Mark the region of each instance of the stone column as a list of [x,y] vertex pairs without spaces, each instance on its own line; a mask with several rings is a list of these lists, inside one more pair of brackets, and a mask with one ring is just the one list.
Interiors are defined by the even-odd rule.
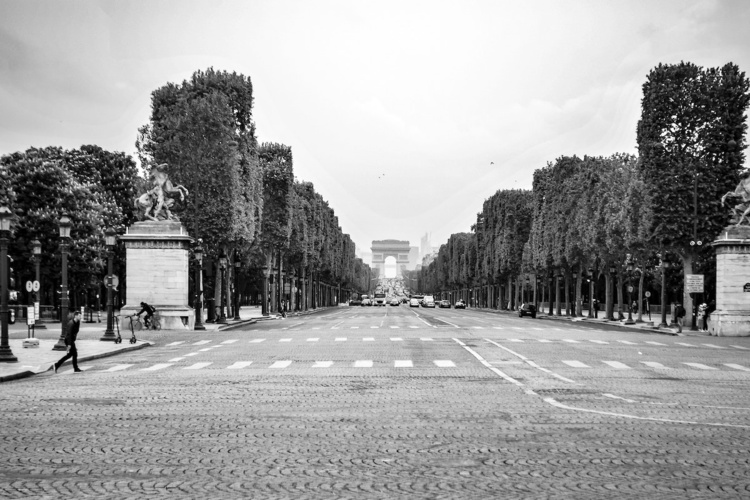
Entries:
[[745,226],[726,228],[712,244],[716,252],[716,310],[711,313],[708,327],[710,335],[721,336],[750,336],[750,226]]

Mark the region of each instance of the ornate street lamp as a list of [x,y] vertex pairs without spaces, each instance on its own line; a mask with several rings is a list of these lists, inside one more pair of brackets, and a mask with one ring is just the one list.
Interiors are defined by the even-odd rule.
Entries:
[[594,271],[593,267],[588,269],[589,283],[589,309],[588,318],[595,318],[594,305]]
[[659,328],[668,328],[668,325],[666,321],[666,313],[667,315],[666,302],[667,299],[666,294],[666,270],[671,265],[665,260],[666,254],[662,255],[661,253],[657,254],[660,260],[661,276],[661,323],[659,324]]
[[561,296],[560,289],[561,285],[562,287],[562,282],[563,276],[561,271],[559,271],[556,277],[555,295],[556,297],[556,313],[559,317],[561,314],[561,302],[560,297]]
[[631,254],[626,254],[627,285],[628,295],[628,303],[627,307],[628,311],[628,318],[624,324],[636,324],[632,317],[632,291],[631,278],[634,267]]
[[219,264],[221,275],[220,274],[221,294],[221,301],[220,316],[216,323],[219,324],[226,324],[228,323],[225,312],[226,300],[226,290],[225,277],[227,265],[227,257],[223,250],[222,251],[219,258]]
[[234,317],[233,319],[238,321],[241,320],[239,312],[240,303],[239,296],[239,280],[238,280],[241,267],[241,260],[239,255],[235,252],[234,271],[234,279],[235,287],[234,299],[235,304],[234,311]]
[[113,261],[114,255],[114,251],[117,240],[117,232],[112,228],[105,229],[105,243],[107,247],[108,267],[106,282],[107,292],[107,324],[103,337],[99,340],[104,341],[115,341],[116,337],[114,333],[114,296],[113,292],[114,284]]
[[69,304],[68,291],[68,277],[67,260],[69,247],[68,246],[68,241],[70,237],[72,224],[69,216],[63,213],[58,223],[60,240],[61,238],[60,246],[62,265],[61,305],[61,335],[56,344],[54,345],[53,350],[62,351],[66,350],[65,339],[67,331],[67,321]]
[[[35,294],[36,301],[41,305],[41,287],[40,274],[41,252],[42,250],[41,243],[37,238],[31,242],[32,248],[32,259],[35,264],[35,279],[38,284],[39,282],[39,290]],[[35,323],[35,329],[47,329],[41,317],[41,309],[40,311],[40,316]]]
[[196,263],[196,268],[194,281],[195,289],[195,301],[194,305],[195,315],[195,321],[194,330],[201,331],[206,330],[206,329],[202,322],[202,311],[203,307],[202,302],[202,266],[203,250],[199,240],[193,251]]
[[571,317],[577,317],[577,306],[578,298],[577,293],[578,289],[577,286],[578,272],[574,270],[572,274],[574,291],[573,294],[573,304]]
[[13,354],[9,345],[8,323],[9,319],[9,309],[8,305],[9,291],[8,260],[8,248],[9,244],[11,219],[12,215],[10,209],[6,206],[1,206],[0,209],[0,314],[0,362],[17,362],[18,360]]

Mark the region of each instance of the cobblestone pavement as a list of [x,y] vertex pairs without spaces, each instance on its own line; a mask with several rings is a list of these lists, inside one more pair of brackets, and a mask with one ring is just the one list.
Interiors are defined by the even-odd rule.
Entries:
[[73,374],[68,370],[0,384],[3,409],[0,431],[0,496],[12,498],[449,498],[749,498],[750,492],[749,444],[750,422],[750,339],[672,337],[470,311],[399,308],[343,308],[299,318],[261,322],[243,330],[211,332],[148,332],[155,347],[83,364],[84,374]]

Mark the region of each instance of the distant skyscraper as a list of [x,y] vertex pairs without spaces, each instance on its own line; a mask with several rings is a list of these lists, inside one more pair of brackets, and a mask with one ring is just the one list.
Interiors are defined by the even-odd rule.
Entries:
[[420,261],[426,256],[433,252],[433,248],[431,244],[431,233],[426,233],[420,240],[420,252],[419,259]]

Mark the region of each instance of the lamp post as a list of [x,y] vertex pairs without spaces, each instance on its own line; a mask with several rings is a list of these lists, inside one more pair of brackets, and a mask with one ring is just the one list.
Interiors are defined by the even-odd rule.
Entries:
[[[36,301],[41,305],[41,287],[40,276],[41,250],[41,243],[37,238],[31,242],[32,246],[32,258],[35,264],[35,279],[38,284],[39,282],[39,290],[35,294]],[[40,311],[40,317],[36,319],[35,326],[36,329],[47,329],[41,318],[41,309]]]
[[589,283],[589,309],[588,318],[595,318],[594,309],[594,271],[593,267],[588,269]]
[[578,280],[578,275],[577,271],[572,272],[574,292],[573,290],[573,304],[571,317],[577,317],[578,289],[578,285],[577,278]]
[[614,291],[616,280],[616,267],[610,263],[609,272],[610,286],[606,288],[608,296],[606,297],[607,303],[607,313],[606,319],[609,321],[614,321],[614,304],[615,296]]
[[194,330],[199,331],[205,331],[206,329],[202,321],[202,311],[203,307],[202,302],[202,266],[203,250],[199,241],[194,249],[194,255],[196,263],[196,268],[194,281],[195,291],[195,303],[194,301],[195,319]]
[[560,289],[562,282],[562,272],[560,272],[556,277],[555,293],[556,307],[556,313],[559,317],[561,314],[561,310]]
[[659,324],[659,328],[668,328],[668,325],[666,321],[666,299],[667,301],[666,292],[666,270],[669,266],[669,262],[665,260],[666,255],[658,254],[660,260],[661,276],[661,296],[660,300],[661,304],[661,323]]
[[8,250],[10,234],[11,212],[7,206],[1,206],[0,211],[0,317],[1,326],[0,329],[0,362],[17,362],[18,360],[13,354],[9,345],[8,323],[9,319],[9,309],[8,305],[9,291],[8,260]]
[[235,292],[234,297],[235,306],[234,309],[234,317],[233,319],[238,321],[241,320],[239,312],[240,305],[239,294],[239,275],[241,267],[241,260],[238,254],[236,252],[235,256],[234,267],[235,272],[234,273]]
[[69,304],[68,291],[68,275],[67,271],[68,241],[70,237],[72,224],[68,215],[63,214],[58,222],[59,234],[61,241],[60,246],[62,265],[61,304],[61,335],[57,342],[53,347],[53,350],[62,351],[66,350],[65,337],[67,333],[67,321]]
[[105,232],[105,243],[107,247],[107,252],[108,262],[106,283],[107,291],[107,322],[106,329],[100,341],[115,341],[116,337],[114,333],[114,296],[113,292],[114,282],[113,264],[114,250],[117,240],[117,232],[112,228],[108,228]]
[[626,269],[628,274],[627,277],[628,302],[627,306],[628,312],[628,317],[625,324],[635,324],[632,315],[632,290],[633,288],[631,282],[632,271],[634,270],[634,266],[631,254],[626,254]]
[[219,324],[228,324],[225,312],[226,300],[226,293],[225,276],[227,264],[227,257],[223,250],[219,258],[219,264],[221,275],[220,274],[221,294],[221,301],[220,316],[216,323]]

